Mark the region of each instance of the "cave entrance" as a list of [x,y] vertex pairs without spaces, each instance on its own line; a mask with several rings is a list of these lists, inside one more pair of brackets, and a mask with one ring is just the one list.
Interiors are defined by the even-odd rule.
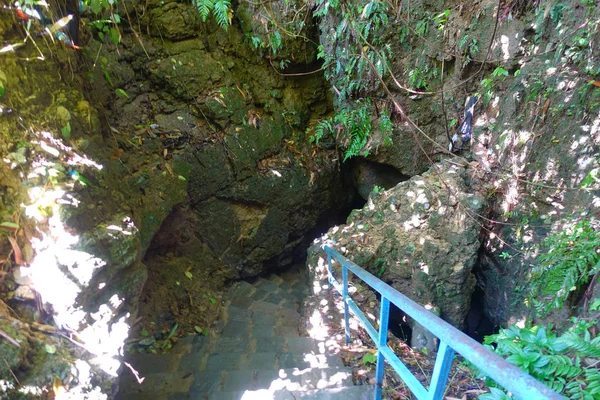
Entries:
[[481,343],[482,343],[485,337],[494,334],[498,333],[498,329],[491,319],[487,316],[485,304],[485,292],[478,286],[477,286],[471,297],[471,302],[469,311],[465,320],[465,328],[464,333]]

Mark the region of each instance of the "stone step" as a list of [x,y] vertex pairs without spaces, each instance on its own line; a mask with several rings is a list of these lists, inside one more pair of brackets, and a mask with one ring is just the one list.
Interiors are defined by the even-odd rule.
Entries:
[[122,396],[155,393],[200,393],[234,392],[238,391],[267,389],[274,390],[304,391],[327,388],[352,386],[352,369],[345,367],[328,367],[326,368],[314,368],[300,369],[296,368],[278,369],[254,369],[217,371],[209,370],[196,373],[158,373],[145,375],[142,382],[138,383],[131,373],[122,379],[119,392]]
[[[297,391],[313,390],[331,387],[337,387],[352,386],[352,369],[344,367],[330,367],[328,368],[318,368],[314,369],[310,368],[301,370],[296,368],[273,370],[239,370],[227,371],[224,375],[222,383],[222,392],[230,392],[244,390],[252,390],[269,389]],[[201,375],[198,379],[202,379]]]
[[126,359],[135,369],[145,373],[170,372],[185,368],[186,372],[201,368],[202,362],[213,354],[220,354],[222,359],[226,353],[231,359],[241,360],[243,354],[262,353],[268,353],[306,355],[327,355],[325,342],[305,337],[257,337],[249,339],[234,337],[220,337],[188,336],[180,340],[168,354],[161,355],[149,354],[142,354],[128,355]]
[[357,386],[311,390],[303,391],[273,390],[265,389],[252,391],[248,390],[229,392],[204,393],[200,392],[174,393],[159,393],[155,392],[143,393],[120,393],[116,396],[116,400],[226,400],[296,400],[300,399],[323,400],[372,400],[374,397],[374,386],[364,385],[362,386]]
[[272,314],[280,313],[279,310],[288,311],[299,312],[301,308],[302,303],[280,298],[279,300],[271,299],[271,301],[263,300],[254,300],[249,298],[239,297],[233,297],[226,302],[227,307],[234,306],[232,307],[242,308],[265,313]]
[[[334,388],[321,389],[305,391],[274,390],[265,389],[254,391],[222,392],[212,394],[207,398],[210,400],[296,400],[300,399],[323,400],[372,400],[374,397],[374,387],[365,385],[363,386],[358,386]],[[177,396],[167,400],[176,400],[181,398]],[[193,399],[193,397],[189,397],[186,399]],[[201,397],[196,398],[201,400]]]
[[280,285],[275,284],[272,282],[261,278],[253,284],[244,281],[236,282],[224,296],[225,299],[241,298],[244,299],[251,299],[255,301],[261,301],[261,300],[278,303],[280,298],[282,298],[292,302],[301,303],[308,293],[307,287],[299,290],[284,282]]
[[253,311],[253,309],[238,307],[234,306],[230,306],[223,309],[222,316],[222,320],[226,323],[236,322],[257,325],[288,326],[298,326],[300,314],[293,310],[282,308],[278,308],[275,313],[267,313],[259,311]]

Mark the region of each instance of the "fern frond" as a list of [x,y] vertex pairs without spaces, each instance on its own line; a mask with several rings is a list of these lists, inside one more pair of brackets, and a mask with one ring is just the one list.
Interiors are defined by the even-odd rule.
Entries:
[[205,22],[208,17],[210,13],[214,8],[214,0],[196,0],[196,6],[200,16],[204,22]]
[[600,341],[587,341],[572,332],[567,332],[559,338],[559,341],[563,342],[570,350],[575,352],[579,355],[583,357],[589,357],[600,358]]
[[213,11],[215,19],[218,25],[223,29],[227,31],[231,20],[232,14],[230,0],[214,0],[214,7]]

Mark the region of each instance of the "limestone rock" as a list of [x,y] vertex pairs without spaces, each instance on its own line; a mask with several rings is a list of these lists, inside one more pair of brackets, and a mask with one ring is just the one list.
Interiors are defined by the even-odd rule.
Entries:
[[468,193],[465,183],[467,170],[450,162],[443,162],[435,165],[423,175],[414,177],[382,193],[372,194],[364,209],[354,211],[348,219],[347,225],[330,229],[309,252],[309,266],[318,264],[315,259],[320,255],[319,245],[328,244],[362,267],[376,275],[396,289],[421,304],[439,307],[442,318],[459,328],[463,327],[476,281],[471,271],[476,261],[479,247],[479,226],[472,214],[481,208],[484,200],[477,195]]

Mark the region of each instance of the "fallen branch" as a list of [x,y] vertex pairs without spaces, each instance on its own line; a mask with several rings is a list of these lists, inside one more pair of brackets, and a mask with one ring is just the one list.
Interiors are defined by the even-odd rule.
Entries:
[[8,341],[15,346],[19,348],[21,347],[19,343],[14,339],[7,334],[1,330],[0,331],[0,335]]

